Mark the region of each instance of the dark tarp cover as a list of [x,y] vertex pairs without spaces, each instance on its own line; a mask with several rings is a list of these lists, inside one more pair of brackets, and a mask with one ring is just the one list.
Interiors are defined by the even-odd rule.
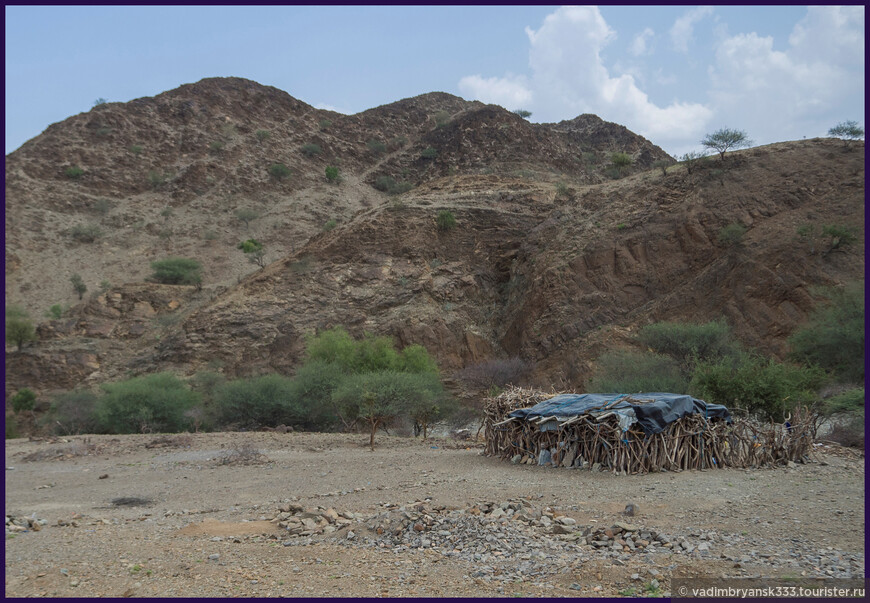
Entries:
[[726,407],[718,404],[710,404],[687,395],[664,393],[641,393],[637,394],[562,394],[539,403],[531,408],[519,409],[509,413],[510,417],[530,419],[545,417],[555,417],[560,420],[588,413],[598,415],[612,411],[620,415],[629,417],[634,416],[646,434],[658,434],[670,424],[687,415],[697,413],[703,415],[708,419],[721,419],[731,423],[730,413]]

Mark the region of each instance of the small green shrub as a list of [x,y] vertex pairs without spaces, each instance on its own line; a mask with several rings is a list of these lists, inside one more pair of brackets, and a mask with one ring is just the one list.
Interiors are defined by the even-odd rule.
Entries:
[[442,232],[446,232],[452,229],[456,226],[456,221],[453,213],[448,210],[441,210],[437,215],[436,221],[438,230]]
[[289,168],[282,163],[275,163],[270,165],[267,171],[270,176],[275,179],[280,181],[284,180],[290,176],[291,172]]
[[747,228],[737,223],[732,223],[722,228],[718,234],[719,241],[729,247],[736,247],[740,246],[747,231]]
[[75,165],[66,168],[64,173],[67,177],[71,179],[76,180],[80,179],[84,173],[84,170],[80,167]]
[[267,130],[259,129],[255,131],[255,136],[258,142],[263,142],[268,139],[271,135]]
[[37,340],[35,328],[27,312],[17,306],[10,306],[6,308],[5,334],[7,343],[16,345],[19,352],[26,342]]
[[628,170],[633,163],[631,155],[621,152],[616,152],[611,155],[611,160],[612,166],[616,168],[622,173]]
[[378,177],[375,182],[374,187],[379,190],[387,193],[393,195],[401,194],[413,188],[412,184],[408,182],[397,182],[393,177],[384,175]]
[[69,235],[74,241],[85,243],[92,243],[102,236],[102,231],[98,225],[94,224],[81,224],[71,227],[68,231]]
[[219,238],[219,234],[213,230],[208,230],[204,232],[203,237],[206,241],[211,241],[216,240]]
[[45,314],[46,318],[54,320],[60,319],[63,315],[67,309],[63,305],[59,304],[53,304]]
[[448,111],[444,110],[440,110],[434,116],[437,128],[441,128],[449,123],[451,119],[451,115]]
[[709,159],[709,157],[700,152],[692,151],[685,154],[680,158],[680,162],[686,166],[687,172],[689,175],[693,174],[696,170],[704,165]]
[[110,289],[112,285],[109,281],[104,279],[100,283],[99,288],[98,290],[100,294],[104,294],[105,293]]
[[565,198],[570,196],[570,190],[568,186],[563,182],[557,182],[555,185],[556,198]]
[[315,143],[307,143],[301,147],[301,151],[305,156],[310,158],[319,155],[322,151],[320,146]]
[[696,366],[689,388],[692,394],[706,401],[744,409],[751,413],[758,413],[766,419],[781,421],[795,405],[812,403],[816,398],[815,392],[825,378],[824,371],[817,367],[803,367],[782,363],[751,353],[742,353],[736,356],[700,363]]
[[512,112],[514,113],[522,118],[527,119],[532,116],[532,112],[529,111],[524,109],[517,109]]
[[129,147],[129,151],[133,154],[137,156],[141,154],[143,150],[143,146],[135,144]]
[[60,435],[76,435],[84,433],[96,433],[100,431],[97,409],[98,398],[96,394],[85,390],[74,390],[57,395],[52,402],[48,415],[53,430]]
[[825,225],[822,229],[822,235],[830,238],[828,252],[840,249],[853,244],[857,239],[852,229],[848,227],[840,225]]
[[341,180],[338,168],[333,166],[329,166],[325,168],[325,175],[328,182],[333,183],[337,183]]
[[377,154],[381,154],[387,151],[386,145],[382,142],[375,139],[371,139],[367,141],[366,145],[369,150]]
[[323,229],[325,231],[330,231],[336,227],[337,226],[337,222],[335,219],[331,219],[325,223]]
[[93,207],[94,211],[101,215],[105,216],[111,210],[113,205],[112,202],[104,198],[100,198],[95,201]]
[[242,250],[245,255],[248,256],[250,262],[256,264],[262,268],[265,267],[265,251],[263,245],[254,239],[249,239],[238,244],[238,248]]
[[[14,416],[8,414],[5,418],[5,440],[14,439],[21,437],[18,428],[17,421]],[[12,535],[8,535],[6,539],[11,538]]]
[[225,147],[225,143],[221,141],[214,141],[209,144],[209,149],[212,153],[217,154],[221,153]]
[[865,389],[863,387],[851,389],[825,400],[821,408],[822,413],[827,416],[839,414],[849,414],[853,413],[863,417],[865,414]]
[[663,392],[683,394],[687,391],[688,381],[683,375],[679,364],[676,360],[662,355],[627,351],[605,353],[598,359],[599,369],[589,385],[589,390],[604,393],[618,393]]
[[327,119],[324,118],[319,121],[319,126],[320,130],[326,130],[331,127],[333,122],[331,120]]
[[667,176],[667,169],[673,162],[669,160],[658,160],[652,164],[652,168],[656,168],[661,170],[663,176]]
[[98,107],[102,105],[104,105],[108,102],[106,98],[100,97],[93,102],[93,107]]
[[197,404],[200,398],[198,394],[190,390],[180,379],[170,372],[164,372],[101,386],[104,392],[98,403],[97,413],[101,426],[110,432],[117,433],[177,432],[186,429],[191,423],[184,413]]
[[249,208],[242,208],[237,210],[234,214],[236,218],[245,223],[246,227],[249,226],[250,222],[260,217],[260,214],[257,210]]
[[80,275],[76,273],[70,276],[70,281],[75,291],[79,295],[79,300],[83,299],[83,295],[88,290]]
[[865,376],[864,358],[865,340],[865,307],[864,280],[852,283],[841,289],[824,289],[823,294],[829,299],[829,303],[820,306],[812,312],[807,323],[796,331],[788,340],[792,359],[812,365],[817,365],[848,381],[856,382],[863,381]]
[[28,388],[21,388],[16,394],[11,397],[10,402],[14,412],[19,413],[23,411],[31,411],[34,407],[36,399],[36,394]]
[[166,259],[157,261],[151,263],[151,267],[153,271],[151,278],[153,281],[164,284],[187,285],[197,285],[201,284],[202,278],[201,272],[202,266],[199,262],[193,259],[178,257],[171,257]]
[[608,178],[612,180],[617,180],[623,178],[623,172],[618,168],[614,166],[610,166],[603,171],[604,175]]
[[150,186],[153,190],[158,190],[165,186],[169,180],[169,174],[165,172],[162,173],[154,170],[150,170],[147,175],[147,179]]
[[438,156],[438,150],[432,147],[428,147],[421,152],[421,157],[425,159],[433,159]]

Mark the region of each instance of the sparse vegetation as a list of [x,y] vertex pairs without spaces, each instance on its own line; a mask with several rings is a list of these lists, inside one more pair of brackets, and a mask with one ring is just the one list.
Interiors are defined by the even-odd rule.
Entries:
[[719,241],[729,247],[736,247],[740,246],[747,231],[745,227],[737,223],[732,223],[722,228],[718,234]]
[[150,186],[153,190],[158,190],[165,186],[169,179],[169,175],[164,172],[162,173],[154,170],[150,170],[147,175],[147,179]]
[[96,414],[98,396],[87,390],[73,390],[58,395],[53,399],[48,415],[48,420],[57,434],[64,435],[75,435],[83,433],[95,433],[99,431],[99,426]]
[[318,125],[319,125],[320,130],[326,130],[332,126],[332,121],[328,119],[325,118],[320,120]]
[[826,289],[821,292],[830,301],[814,310],[810,316],[807,324],[798,329],[789,339],[792,358],[811,365],[817,365],[848,382],[863,382],[865,376],[864,357],[865,333],[865,310],[864,281],[858,281],[840,289]]
[[604,393],[620,393],[627,394],[645,392],[668,392],[683,394],[687,392],[688,382],[677,361],[666,356],[648,352],[617,351],[604,354],[598,358],[599,369],[589,384],[589,390]]
[[88,290],[82,278],[79,274],[76,273],[70,276],[70,281],[75,291],[78,295],[80,300],[82,300],[85,292]]
[[611,155],[611,163],[613,167],[617,169],[620,175],[624,174],[629,169],[633,163],[633,159],[629,154],[621,152],[616,152]]
[[717,151],[720,155],[720,160],[724,160],[725,153],[729,150],[749,147],[752,143],[747,136],[746,132],[733,129],[724,128],[705,136],[701,143],[705,147]]
[[456,221],[453,213],[448,210],[441,210],[437,215],[436,221],[438,230],[442,232],[446,232],[452,229],[456,226]]
[[331,219],[325,223],[323,229],[325,231],[330,231],[334,229],[337,225],[337,221],[335,219]]
[[310,158],[314,157],[318,155],[322,152],[320,145],[313,143],[307,143],[301,147],[301,151],[305,156]]
[[325,168],[325,175],[328,182],[336,184],[340,182],[341,180],[338,168],[333,166],[329,166]]
[[66,309],[63,305],[59,304],[53,304],[45,314],[46,318],[53,320],[61,319],[66,310]]
[[80,179],[84,173],[84,170],[78,166],[74,165],[66,168],[64,173],[69,179],[76,180]]
[[217,154],[221,153],[225,147],[225,143],[221,141],[214,141],[209,144],[209,149],[212,153]]
[[392,195],[401,194],[413,188],[412,184],[408,182],[397,182],[392,176],[382,175],[377,178],[374,184],[374,188]]
[[265,268],[265,251],[263,245],[254,239],[249,239],[238,244],[238,248],[242,250],[244,254],[248,257],[249,261],[257,265],[261,268]]
[[672,322],[660,322],[645,326],[640,331],[637,338],[639,342],[654,352],[666,355],[678,361],[685,371],[690,372],[697,361],[714,361],[723,358],[736,356],[740,352],[740,347],[724,319],[703,324]]
[[434,116],[437,128],[441,128],[450,122],[451,118],[451,114],[446,110],[442,110],[437,112]]
[[848,227],[840,225],[825,225],[822,229],[822,236],[829,237],[827,253],[837,250],[842,250],[843,248],[853,244],[858,239],[852,229]]
[[11,397],[10,401],[12,408],[15,413],[20,413],[24,411],[32,411],[34,408],[36,400],[36,394],[28,388],[23,388],[18,390],[16,394]]
[[99,214],[104,216],[109,213],[113,205],[112,202],[104,198],[100,198],[95,201],[93,207],[94,211]]
[[256,136],[257,141],[261,143],[270,138],[271,135],[269,131],[261,129],[257,129],[255,133],[255,138]]
[[242,208],[235,211],[234,215],[238,219],[244,223],[246,227],[250,227],[250,222],[259,218],[260,214],[257,210],[250,208]]
[[438,156],[438,150],[432,147],[428,147],[421,152],[421,157],[425,159],[433,159]]
[[517,109],[512,112],[524,119],[527,119],[531,117],[532,113],[533,112],[523,109]]
[[98,107],[107,103],[108,102],[106,98],[100,97],[93,102],[93,107]]
[[282,181],[286,179],[291,175],[291,171],[287,166],[282,163],[275,163],[270,165],[267,171],[272,178],[276,180]]
[[70,228],[68,232],[71,238],[78,242],[87,243],[92,243],[102,236],[102,231],[98,225],[94,224],[79,224]]
[[833,137],[842,138],[846,140],[856,140],[864,138],[864,129],[860,127],[856,121],[851,120],[842,122],[828,130],[828,135]]
[[377,154],[383,154],[386,150],[386,145],[382,142],[375,139],[371,139],[367,141],[366,145],[369,150]]
[[683,155],[679,160],[686,166],[687,172],[690,176],[697,169],[703,165],[708,159],[706,155],[700,152],[692,151]]
[[143,150],[143,146],[136,144],[134,144],[129,147],[129,151],[133,154],[137,156],[141,154]]
[[26,342],[37,340],[35,328],[27,312],[18,306],[10,306],[6,308],[6,321],[5,325],[6,337],[6,342],[12,344],[16,345],[19,352]]
[[663,177],[667,177],[667,169],[672,163],[672,161],[666,160],[658,160],[651,165],[655,169],[660,169]]
[[157,261],[151,263],[151,267],[153,271],[151,278],[153,281],[164,284],[181,285],[200,285],[202,280],[201,272],[202,268],[201,263],[193,259],[178,257],[171,257],[166,259]]
[[570,196],[570,190],[568,186],[563,182],[558,182],[555,184],[556,198],[566,198]]

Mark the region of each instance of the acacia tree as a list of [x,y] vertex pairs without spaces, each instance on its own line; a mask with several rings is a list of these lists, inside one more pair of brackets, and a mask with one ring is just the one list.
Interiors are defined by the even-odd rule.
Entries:
[[730,149],[745,148],[752,144],[745,131],[724,128],[708,135],[700,142],[704,147],[716,150],[720,155],[720,159],[724,161],[724,155],[726,151]]
[[22,309],[16,306],[6,308],[6,321],[5,325],[6,337],[6,342],[16,345],[19,352],[25,342],[36,340],[35,328],[28,314]]
[[847,140],[856,140],[864,137],[864,129],[858,126],[857,121],[849,120],[838,124],[828,131],[829,136],[841,138]]
[[237,246],[248,256],[250,262],[257,264],[261,268],[265,268],[265,251],[262,244],[254,239],[249,239],[242,242]]
[[81,276],[77,273],[70,276],[70,281],[75,291],[78,295],[80,300],[82,300],[84,293],[88,290]]

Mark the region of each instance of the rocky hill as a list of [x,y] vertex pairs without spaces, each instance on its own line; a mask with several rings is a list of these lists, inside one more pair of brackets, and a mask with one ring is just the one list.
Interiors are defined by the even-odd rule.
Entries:
[[[235,376],[275,370],[291,374],[303,353],[305,334],[334,325],[393,336],[399,344],[422,343],[435,354],[446,373],[490,358],[518,356],[535,363],[538,381],[583,387],[601,350],[628,343],[633,330],[654,320],[727,320],[745,343],[782,356],[785,340],[816,305],[810,288],[864,278],[864,144],[825,139],[783,143],[727,154],[692,170],[676,164],[663,173],[656,162],[674,162],[659,147],[621,127],[588,114],[556,124],[533,124],[504,109],[440,93],[422,95],[349,116],[315,109],[279,90],[237,78],[215,78],[128,103],[108,103],[54,125],[8,156],[6,164],[6,300],[27,307],[37,319],[54,303],[74,305],[62,318],[41,323],[40,340],[18,353],[7,347],[7,393],[25,385],[40,390],[74,387],[166,368],[187,374],[210,367]],[[145,283],[151,261],[171,255],[196,258],[205,265],[203,289]],[[859,233],[855,244],[833,251],[820,229],[830,224],[849,226]],[[260,271],[236,247],[249,237],[264,243],[268,265]],[[740,223],[747,231],[738,245],[719,240],[723,227]],[[633,166],[618,175],[609,162],[615,151],[630,154]],[[80,304],[68,277],[80,273],[89,289]],[[444,209],[456,216],[455,228],[439,230],[435,215]],[[325,167],[339,167],[340,183],[327,182]],[[270,166],[286,165],[290,176],[277,178]]]

